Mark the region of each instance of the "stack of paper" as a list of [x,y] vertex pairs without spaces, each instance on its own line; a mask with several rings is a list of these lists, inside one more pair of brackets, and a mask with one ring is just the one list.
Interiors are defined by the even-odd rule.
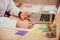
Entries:
[[42,11],[48,11],[50,13],[56,13],[57,11],[56,7],[50,6],[45,6]]
[[0,17],[0,27],[11,28],[16,28],[16,26],[17,20],[15,20],[5,17]]
[[25,6],[22,10],[22,11],[26,11],[36,13],[40,11],[41,7],[39,6],[33,5],[30,7]]

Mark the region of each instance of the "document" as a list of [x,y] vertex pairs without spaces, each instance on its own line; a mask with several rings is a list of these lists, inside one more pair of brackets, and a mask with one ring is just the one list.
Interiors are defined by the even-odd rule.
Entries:
[[16,26],[17,20],[15,20],[5,17],[0,17],[0,29],[1,27],[10,28],[15,28]]
[[41,7],[42,6],[33,5],[30,7],[26,7],[28,6],[23,7],[22,11],[24,11],[36,13],[40,11]]
[[56,7],[52,6],[45,6],[42,11],[49,11],[49,13],[56,13],[57,11]]

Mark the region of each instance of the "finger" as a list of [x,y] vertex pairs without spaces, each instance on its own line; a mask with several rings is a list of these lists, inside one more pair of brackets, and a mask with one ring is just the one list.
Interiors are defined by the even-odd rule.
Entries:
[[21,19],[24,20],[24,16],[22,16]]
[[34,25],[36,23],[34,22],[30,22],[28,23]]
[[23,20],[25,20],[29,18],[25,15],[22,15],[21,18]]
[[26,13],[22,13],[24,14],[20,17],[24,16],[23,17],[25,20],[28,18],[29,18]]
[[28,16],[28,12],[25,12],[26,16]]
[[27,12],[25,13],[28,18],[30,18],[32,13]]
[[25,17],[25,19],[28,19],[29,18],[26,14]]
[[28,12],[26,12],[26,16],[30,17],[30,13]]

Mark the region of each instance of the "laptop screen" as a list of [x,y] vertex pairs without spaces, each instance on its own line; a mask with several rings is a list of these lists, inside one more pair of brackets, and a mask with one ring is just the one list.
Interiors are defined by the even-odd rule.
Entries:
[[55,18],[55,14],[41,14],[40,21],[44,21],[42,20],[45,19],[45,21],[49,22],[53,22],[54,18]]
[[41,22],[44,18],[46,22],[47,20],[49,23],[50,19],[50,14],[41,14],[40,20]]

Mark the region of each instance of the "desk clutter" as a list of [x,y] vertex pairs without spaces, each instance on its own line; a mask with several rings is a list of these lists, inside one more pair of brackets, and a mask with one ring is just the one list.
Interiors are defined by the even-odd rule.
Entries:
[[42,10],[43,13],[52,13],[56,14],[57,10],[57,8],[53,6],[44,6]]
[[24,35],[23,36],[29,32],[36,33],[36,34],[40,34],[44,32],[46,32],[46,28],[37,28],[39,29],[34,29],[30,31],[23,30],[19,30],[15,33],[17,34],[20,35]]
[[[43,26],[40,26],[39,24],[35,24],[34,27],[32,29],[22,29],[22,28],[20,28],[21,29],[16,32],[16,34],[18,34],[18,35],[24,35],[27,34],[28,32],[32,32],[32,33],[40,34],[46,32],[46,35],[48,38],[55,38],[56,37],[56,24],[55,24],[55,16],[57,12],[57,10],[55,6],[49,5],[47,6],[46,4],[44,7],[42,4],[40,7],[39,5],[32,5],[32,4],[27,4],[23,7],[22,11],[27,11],[27,12],[31,12],[32,13],[32,17],[31,17],[32,19],[29,20],[34,21],[35,19],[38,19],[37,21],[44,23],[47,26],[42,28],[39,28]],[[34,20],[32,20],[33,18]],[[37,15],[37,14],[39,14]],[[34,15],[33,15],[34,14]],[[35,18],[35,19],[34,18]],[[39,18],[39,19],[38,18]],[[38,25],[38,26],[37,26]]]
[[48,23],[45,19],[43,19],[43,23],[44,21],[47,27],[46,34],[47,37],[51,38],[55,38],[56,36],[56,30],[55,19],[54,19],[52,23]]
[[22,7],[22,11],[26,11],[30,12],[37,13],[42,10],[42,12],[56,13],[57,12],[57,8],[53,5],[48,5],[42,6],[44,5],[37,5],[29,4],[25,4],[23,8]]
[[[40,28],[41,25],[40,24],[36,24],[33,26],[34,27],[30,29],[18,28],[18,32],[17,30],[16,34],[20,35],[24,35],[29,32],[35,33],[39,34],[43,32],[46,32],[46,28]],[[23,33],[24,33],[25,34],[23,34]]]
[[[53,24],[46,23],[46,27],[44,27],[40,26],[41,27],[43,28],[39,28],[39,26],[34,25],[36,26],[34,26],[32,29],[19,29],[16,33],[16,34],[20,35],[24,35],[23,36],[27,34],[29,32],[31,32],[37,34],[41,34],[45,32],[46,32],[46,36],[49,38],[56,38],[56,25],[54,24],[55,20],[53,23]],[[38,27],[38,28],[37,28],[37,27]]]
[[[35,29],[31,31],[31,32],[39,34],[43,32],[46,32],[46,28],[42,28],[38,29]],[[19,35],[24,35],[30,31],[21,30],[17,30],[19,31],[15,33]]]
[[22,7],[22,11],[26,11],[31,13],[32,15],[30,18],[30,20],[35,22],[38,23],[43,23],[42,20],[44,17],[49,23],[53,23],[51,22],[53,21],[55,16],[57,12],[57,9],[55,5],[43,5],[45,6],[41,5],[35,5],[29,4],[25,4],[23,8]]

